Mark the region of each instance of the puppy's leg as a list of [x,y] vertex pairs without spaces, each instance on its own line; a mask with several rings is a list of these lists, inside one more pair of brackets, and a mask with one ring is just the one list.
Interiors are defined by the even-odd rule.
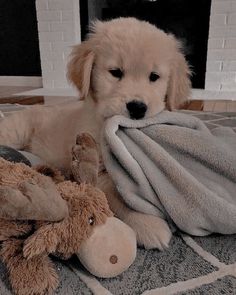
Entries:
[[158,248],[159,250],[163,250],[168,247],[172,234],[170,229],[166,221],[159,217],[151,215],[141,213],[130,210],[126,216],[124,216],[123,221],[127,224],[136,232],[138,244],[145,247],[147,249]]
[[4,145],[9,146],[16,149],[22,149],[28,145],[29,145],[30,138],[33,132],[34,128],[34,116],[32,115],[31,114],[30,110],[26,110],[17,112],[7,117],[0,120],[0,145]]
[[160,250],[167,248],[172,235],[171,231],[166,221],[159,217],[151,215],[140,213],[130,209],[125,204],[121,199],[111,179],[107,175],[99,176],[98,183],[98,187],[105,193],[109,203],[110,208],[116,215],[118,217],[132,228],[136,232],[138,244],[145,247],[146,249],[157,248]]

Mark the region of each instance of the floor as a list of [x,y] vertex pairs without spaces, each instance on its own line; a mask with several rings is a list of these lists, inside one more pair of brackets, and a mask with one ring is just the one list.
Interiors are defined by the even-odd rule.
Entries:
[[212,100],[214,101],[206,101],[204,102],[203,111],[221,112],[236,112],[236,101],[216,101]]
[[33,105],[37,104],[44,105],[53,105],[77,100],[77,97],[73,96],[56,96],[28,95],[17,95],[17,93],[20,93],[25,92],[31,90],[38,89],[34,87],[11,86],[0,86],[0,116],[1,118],[1,113],[2,111],[5,115],[8,115],[17,110],[22,109],[29,105]]
[[[72,101],[78,99],[74,96],[47,96],[39,95],[35,96],[29,95],[15,95],[18,93],[24,92],[30,90],[37,89],[34,87],[8,86],[0,86],[0,102],[1,108],[7,108],[11,109],[20,108],[21,105],[27,105],[40,104],[49,105]],[[226,100],[210,100],[206,101],[200,100],[194,100],[183,107],[186,109],[191,110],[211,112],[236,112],[236,101]]]
[[16,94],[16,93],[25,92],[23,91],[28,91],[36,89],[35,87],[18,86],[0,86],[0,98],[5,97]]
[[184,109],[191,110],[199,111],[212,112],[236,112],[236,99],[235,101],[227,100],[209,100],[205,101],[201,100],[193,100],[191,101],[183,107]]

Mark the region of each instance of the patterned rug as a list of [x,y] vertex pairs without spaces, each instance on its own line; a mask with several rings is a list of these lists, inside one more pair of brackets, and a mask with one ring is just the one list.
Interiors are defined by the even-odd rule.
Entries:
[[[111,279],[99,279],[92,276],[86,272],[76,259],[63,263],[59,260],[54,261],[61,281],[56,293],[62,295],[88,295],[92,294],[99,295],[168,295],[175,294],[180,295],[187,294],[191,295],[204,294],[220,295],[221,294],[236,294],[236,235],[226,236],[216,234],[206,237],[190,237],[178,231],[172,238],[169,248],[163,252],[156,250],[150,250],[138,249],[136,260],[128,270],[115,278]],[[183,111],[199,118],[205,122],[209,129],[219,126],[228,126],[232,128],[236,131],[236,113],[218,113]],[[0,263],[0,294],[4,295],[8,295],[12,294],[10,290],[5,267]]]

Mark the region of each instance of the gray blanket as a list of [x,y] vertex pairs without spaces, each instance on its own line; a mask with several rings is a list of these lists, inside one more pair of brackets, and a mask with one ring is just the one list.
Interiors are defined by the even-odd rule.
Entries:
[[156,215],[164,218],[172,225],[192,235],[204,236],[214,232],[226,234],[236,233],[236,135],[231,128],[223,127],[216,128],[210,131],[200,120],[194,117],[180,113],[163,111],[155,117],[148,119],[135,121],[121,116],[116,116],[107,120],[102,137],[102,154],[105,166],[116,185],[123,199],[129,207],[140,212]]

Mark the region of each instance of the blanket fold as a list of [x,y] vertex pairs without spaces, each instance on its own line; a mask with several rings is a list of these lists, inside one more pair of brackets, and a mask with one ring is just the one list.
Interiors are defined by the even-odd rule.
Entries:
[[236,233],[236,134],[232,129],[224,127],[217,128],[210,131],[200,119],[181,113],[164,111],[154,117],[142,120],[133,120],[120,116],[115,116],[107,120],[102,135],[102,154],[105,166],[116,185],[121,196],[129,207],[140,212],[156,215],[166,219],[180,229],[190,234],[202,236],[215,232],[226,234]]

